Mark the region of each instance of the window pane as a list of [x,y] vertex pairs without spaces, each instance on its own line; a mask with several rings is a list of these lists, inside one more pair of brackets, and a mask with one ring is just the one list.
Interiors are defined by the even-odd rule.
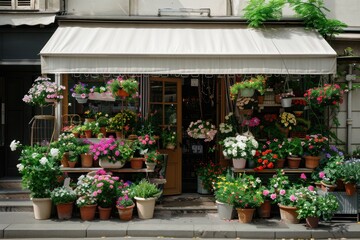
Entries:
[[166,82],[165,85],[165,93],[164,102],[170,102],[175,103],[177,98],[176,93],[176,87],[177,87],[176,83],[174,83]]
[[171,104],[169,105],[165,105],[165,125],[176,125],[176,118],[177,120],[176,111],[176,106],[175,104]]
[[162,96],[163,92],[163,83],[158,81],[151,81],[150,84],[150,102],[162,102],[163,100]]

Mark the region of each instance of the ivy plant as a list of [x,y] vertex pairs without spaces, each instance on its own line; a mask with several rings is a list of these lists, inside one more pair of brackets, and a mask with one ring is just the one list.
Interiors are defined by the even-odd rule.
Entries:
[[342,32],[347,25],[339,20],[333,19],[328,19],[323,11],[330,12],[324,5],[324,0],[271,0],[267,2],[264,0],[250,0],[248,5],[244,9],[244,16],[248,21],[250,27],[258,28],[262,26],[265,21],[270,20],[279,20],[281,17],[281,10],[287,2],[290,6],[296,13],[304,22],[306,28],[312,29],[316,29],[322,36],[327,37],[331,37]]

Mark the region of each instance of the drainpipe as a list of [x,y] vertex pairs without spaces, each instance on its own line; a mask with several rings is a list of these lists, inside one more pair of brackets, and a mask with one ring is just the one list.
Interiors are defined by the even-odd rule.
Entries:
[[348,89],[349,89],[347,97],[347,118],[346,122],[347,126],[347,151],[350,155],[352,152],[352,127],[353,123],[352,116],[352,90],[351,92],[352,87],[352,83],[356,76],[351,74],[353,73],[353,68],[355,65],[355,64],[349,64],[349,73],[350,74],[346,75],[346,79],[348,82]]
[[[54,121],[55,126],[54,138],[51,140],[58,139],[59,134],[61,130],[62,116],[62,101],[58,102],[60,103],[55,103],[55,123]],[[62,83],[61,78],[61,74],[57,74],[59,73],[55,74],[55,82],[59,87]]]

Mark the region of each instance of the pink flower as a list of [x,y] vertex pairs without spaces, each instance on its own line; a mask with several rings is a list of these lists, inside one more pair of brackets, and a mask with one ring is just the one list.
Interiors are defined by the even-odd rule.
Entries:
[[305,174],[303,173],[301,173],[300,178],[304,180],[308,179],[307,178]]
[[96,190],[94,193],[93,191],[93,196],[96,197],[98,193],[97,192]]
[[143,139],[141,143],[144,145],[146,145],[146,141],[144,140]]
[[297,200],[297,197],[293,195],[291,195],[290,198],[291,201],[294,202]]
[[308,185],[308,190],[310,191],[314,191],[314,186],[310,185],[309,187]]
[[286,191],[283,189],[281,190],[280,191],[280,195],[285,195]]
[[111,185],[109,187],[110,189],[114,189],[112,188],[115,186]]
[[115,156],[119,156],[120,154],[121,153],[117,150],[116,152],[115,150]]
[[263,195],[266,196],[269,194],[269,190],[263,190]]
[[104,184],[101,182],[102,183],[98,183],[96,186],[99,188],[103,186]]
[[325,173],[322,171],[323,172],[319,172],[319,176],[322,180],[325,176]]
[[102,192],[102,190],[100,189],[96,191],[98,192],[96,193],[101,194]]
[[275,200],[277,197],[278,196],[274,193],[270,195],[270,198],[273,200]]

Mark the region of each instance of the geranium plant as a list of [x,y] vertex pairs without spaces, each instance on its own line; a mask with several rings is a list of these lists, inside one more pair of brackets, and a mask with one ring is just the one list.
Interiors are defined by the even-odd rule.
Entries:
[[272,153],[277,154],[279,159],[284,159],[286,156],[286,150],[284,146],[285,142],[281,140],[274,138],[276,139],[266,141],[264,145],[263,144],[263,149],[271,149],[272,151]]
[[160,155],[160,152],[156,151],[149,151],[144,155],[145,157],[145,161],[147,162],[154,163],[158,163]]
[[320,134],[315,134],[311,135],[306,135],[304,143],[305,143],[303,147],[304,147],[305,152],[312,156],[319,156],[321,152],[323,152],[329,145],[329,140],[327,137],[323,136]]
[[156,141],[153,136],[147,134],[143,136],[138,136],[138,137],[135,143],[135,147],[139,150],[141,155],[142,155],[154,149],[155,149],[156,145]]
[[187,134],[191,137],[195,139],[204,139],[205,142],[209,142],[213,140],[217,132],[217,131],[214,125],[209,122],[209,121],[198,120],[194,122],[191,122],[187,130]]
[[343,96],[344,92],[338,84],[326,84],[322,87],[320,87],[308,89],[304,95],[305,99],[310,107],[313,108],[319,108],[327,106],[333,106],[338,107],[343,101]]
[[22,185],[25,189],[29,189],[31,193],[31,197],[36,198],[49,198],[52,190],[59,186],[60,182],[57,180],[64,174],[60,171],[59,162],[61,157],[59,149],[53,148],[52,147],[48,153],[48,147],[34,146],[22,146],[19,142],[14,140],[10,146],[14,152],[18,147],[22,148],[21,154],[19,159],[20,163],[17,166],[18,170],[22,177]]
[[119,161],[115,153],[117,151],[118,143],[114,138],[107,138],[109,139],[103,138],[97,143],[91,143],[90,146],[90,151],[93,155],[94,156],[94,160],[98,160],[100,158],[106,158],[111,162],[113,163]]
[[303,147],[304,143],[301,139],[297,138],[293,138],[289,139],[285,139],[284,144],[283,146],[286,152],[289,156],[301,156],[303,153]]
[[199,177],[203,184],[203,187],[209,191],[213,190],[213,183],[217,180],[217,176],[223,174],[226,169],[226,168],[221,166],[220,164],[215,162],[211,160],[207,161],[204,161],[200,162],[196,169],[196,173],[198,177]]
[[289,187],[291,188],[285,189],[281,189],[279,190],[278,199],[278,203],[284,206],[293,207],[297,207],[298,205],[299,198],[303,197],[302,196],[302,190],[294,186]]
[[224,140],[223,149],[223,154],[225,157],[234,158],[244,158],[248,160],[252,159],[255,155],[256,154],[256,150],[258,147],[258,143],[255,139],[254,137],[239,135],[235,137],[229,137]]
[[51,79],[46,77],[38,77],[32,85],[27,94],[22,99],[24,102],[34,106],[43,106],[47,104],[47,99],[52,100],[59,101],[64,98],[63,97],[63,92],[66,88],[62,85],[58,85],[57,83],[51,81]]
[[[138,90],[139,84],[134,78],[124,79],[120,76],[119,75],[116,79],[112,79],[107,82],[107,87],[110,92],[112,92],[113,95],[119,97],[124,97],[122,98],[128,97],[135,98],[139,97]],[[119,90],[124,90],[127,94],[129,96],[119,96],[118,91]]]
[[116,206],[119,208],[124,208],[134,205],[134,201],[129,197],[127,193],[123,194],[125,195],[119,197],[116,202]]
[[264,150],[266,151],[261,152],[260,156],[257,160],[257,162],[258,166],[254,169],[257,171],[260,171],[267,168],[270,169],[274,168],[276,162],[279,158],[277,154],[272,151],[271,149]]
[[62,186],[62,187],[55,188],[51,193],[51,197],[52,201],[55,205],[61,204],[70,203],[74,202],[77,198],[77,196],[74,190],[70,189],[72,188]]

